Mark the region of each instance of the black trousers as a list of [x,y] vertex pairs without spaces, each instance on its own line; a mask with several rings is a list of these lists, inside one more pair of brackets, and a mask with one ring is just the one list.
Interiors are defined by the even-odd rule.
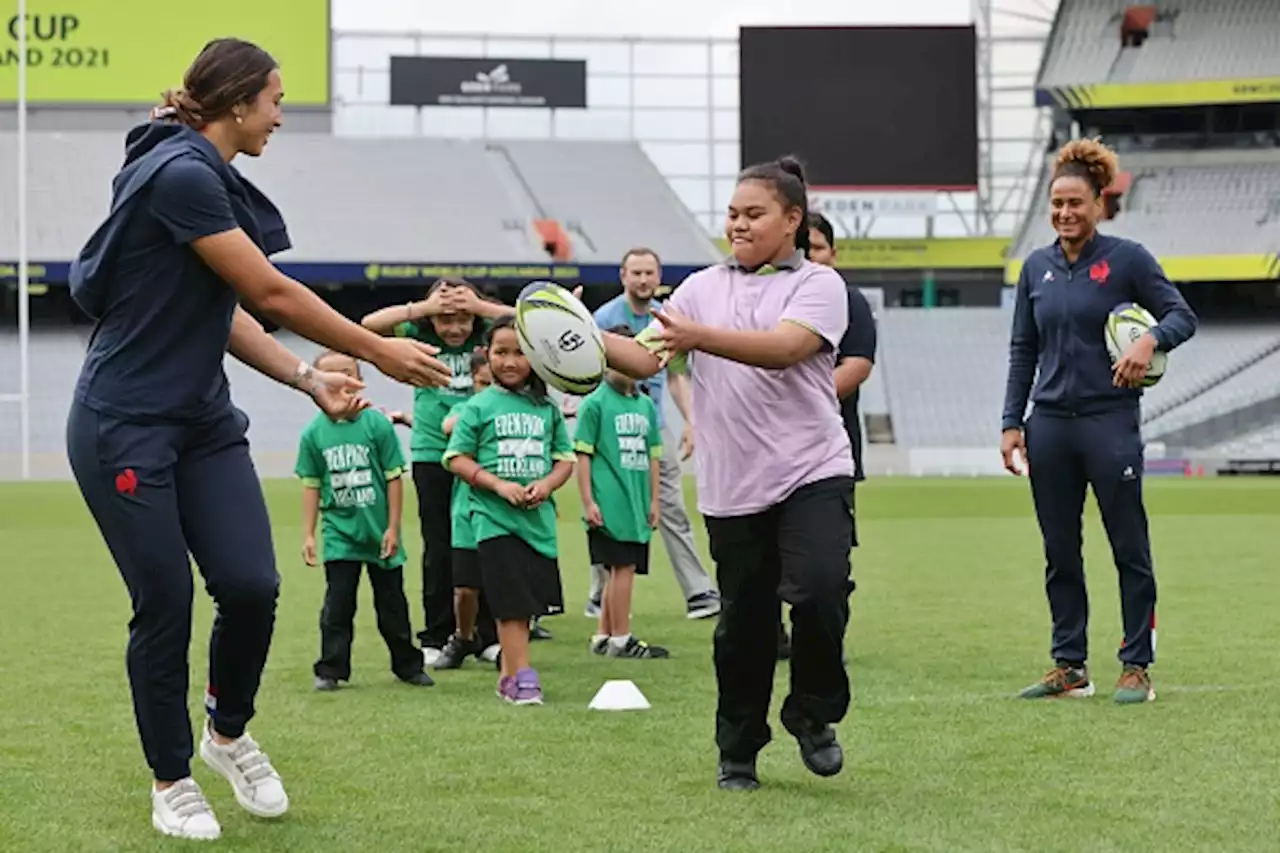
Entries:
[[[363,565],[356,561],[329,561],[325,563],[327,587],[320,618],[321,654],[314,667],[316,677],[345,681],[351,676],[351,650],[353,642],[358,587]],[[368,565],[368,575],[372,589],[378,629],[388,648],[392,672],[402,679],[407,679],[423,671],[423,656],[413,643],[408,605],[404,590],[403,570],[399,567],[391,569]]]
[[413,462],[412,471],[417,496],[421,535],[423,542],[422,571],[422,604],[424,612],[424,630],[417,635],[423,647],[442,648],[456,628],[451,563],[452,556],[451,535],[451,503],[454,475],[438,463]]
[[1082,520],[1086,487],[1092,486],[1119,575],[1125,638],[1118,655],[1122,663],[1147,667],[1154,659],[1152,632],[1155,618],[1156,590],[1142,490],[1143,452],[1138,408],[1129,409],[1075,417],[1034,410],[1025,429],[1029,475],[1046,558],[1046,590],[1053,621],[1051,654],[1059,662],[1085,662],[1088,656],[1087,635],[1089,611],[1082,554]]
[[716,741],[723,759],[749,762],[772,738],[767,719],[777,655],[777,633],[782,599],[791,605],[792,632],[791,691],[782,708],[782,717],[829,725],[843,719],[850,703],[850,687],[842,656],[852,586],[849,559],[852,542],[852,477],[837,477],[806,485],[776,506],[749,516],[705,519],[723,607],[714,634],[714,658],[718,690]]
[[214,728],[227,737],[239,737],[251,718],[273,631],[279,585],[268,513],[246,438],[249,418],[235,408],[203,426],[138,424],[106,416],[77,403],[70,410],[67,427],[68,455],[77,483],[128,588],[132,603],[127,665],[136,720],[146,758],[158,781],[175,781],[189,776],[194,739],[187,705],[194,583],[188,554],[194,558],[216,605],[208,669],[207,704]]

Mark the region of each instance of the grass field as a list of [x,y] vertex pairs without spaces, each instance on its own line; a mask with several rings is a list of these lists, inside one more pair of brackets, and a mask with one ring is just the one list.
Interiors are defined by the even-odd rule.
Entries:
[[[1091,700],[1029,703],[1011,697],[1046,669],[1048,628],[1039,540],[1023,482],[881,480],[859,491],[861,547],[854,555],[858,584],[848,644],[856,699],[839,731],[846,750],[846,772],[828,781],[807,774],[781,727],[759,761],[764,788],[749,795],[716,790],[710,621],[688,622],[664,555],[637,591],[637,632],[674,650],[671,661],[608,661],[586,652],[591,623],[581,615],[587,573],[572,486],[563,494],[562,565],[570,613],[547,622],[556,639],[533,647],[549,702],[542,708],[509,708],[494,698],[494,669],[472,663],[425,691],[400,685],[391,677],[363,587],[353,685],[333,695],[310,689],[323,575],[298,560],[297,489],[287,481],[267,483],[284,581],[276,637],[253,730],[283,775],[294,805],[281,823],[261,824],[238,809],[226,785],[197,761],[196,771],[224,825],[220,849],[242,851],[550,851],[817,851],[1273,851],[1280,751],[1273,703],[1280,699],[1277,545],[1280,486],[1264,482],[1148,481],[1160,594],[1156,703],[1122,708],[1110,702],[1120,632],[1116,575],[1092,508],[1085,544],[1093,598],[1093,670],[1100,694]],[[150,851],[193,843],[164,840],[148,825],[147,772],[136,741],[123,667],[128,611],[124,589],[72,485],[1,485],[0,495],[0,851]],[[649,712],[603,715],[585,707],[603,680],[633,678],[654,704]],[[200,594],[191,709],[198,718],[210,603]],[[779,666],[777,699],[786,685],[786,664]]]

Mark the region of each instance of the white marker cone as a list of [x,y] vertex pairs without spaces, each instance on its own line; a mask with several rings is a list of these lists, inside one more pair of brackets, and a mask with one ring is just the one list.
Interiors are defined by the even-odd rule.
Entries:
[[651,707],[649,702],[637,686],[631,680],[611,680],[605,682],[592,699],[588,707],[594,710],[616,711],[633,710],[645,710]]

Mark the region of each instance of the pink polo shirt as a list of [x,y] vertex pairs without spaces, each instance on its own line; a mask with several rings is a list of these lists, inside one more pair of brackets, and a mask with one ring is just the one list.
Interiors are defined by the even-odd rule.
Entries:
[[692,355],[693,409],[696,450],[694,455],[699,509],[706,516],[730,517],[754,514],[780,503],[803,485],[838,476],[853,476],[851,448],[841,417],[833,379],[837,349],[848,324],[848,301],[845,282],[833,269],[807,261],[799,254],[791,261],[763,272],[748,272],[730,261],[691,274],[675,291],[666,304],[699,323],[726,329],[768,331],[783,321],[796,322],[821,336],[826,345],[805,361],[781,370],[749,366],[699,351]]

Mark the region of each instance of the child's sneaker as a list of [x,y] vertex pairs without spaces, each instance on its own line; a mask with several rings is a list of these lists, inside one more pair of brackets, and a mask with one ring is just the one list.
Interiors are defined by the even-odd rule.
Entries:
[[1142,667],[1131,665],[1125,665],[1114,696],[1114,702],[1121,704],[1133,704],[1154,701],[1155,694],[1148,671]]
[[622,647],[612,642],[608,643],[607,653],[610,657],[625,658],[669,658],[671,653],[664,647],[651,645],[639,640],[632,634]]
[[437,670],[450,670],[460,668],[468,657],[479,652],[476,638],[467,639],[455,632],[450,637],[433,666]]
[[520,705],[543,705],[543,694],[538,674],[533,668],[526,668],[518,671],[515,677],[515,694],[514,703]]
[[168,836],[199,840],[214,840],[220,838],[220,826],[200,788],[193,778],[187,777],[162,791],[152,788],[151,796],[153,808],[152,821],[155,829]]
[[267,756],[247,733],[230,744],[220,745],[212,739],[210,723],[205,724],[201,740],[200,753],[206,764],[230,782],[237,801],[245,810],[258,817],[265,818],[279,817],[288,810],[289,801],[280,777]]
[[606,655],[608,651],[608,635],[594,635],[589,642],[589,647],[591,652],[596,655]]
[[516,678],[513,676],[500,676],[497,687],[497,695],[505,701],[514,704],[517,700],[517,693]]

